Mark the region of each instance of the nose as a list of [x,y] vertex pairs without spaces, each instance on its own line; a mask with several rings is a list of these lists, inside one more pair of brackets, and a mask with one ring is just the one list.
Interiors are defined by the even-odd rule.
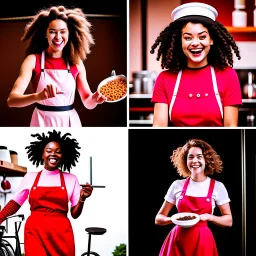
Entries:
[[198,157],[193,157],[192,161],[193,163],[198,161],[197,158]]
[[61,38],[61,33],[59,32],[57,32],[55,37],[57,38]]
[[194,46],[198,46],[199,45],[199,41],[198,38],[194,38],[192,42],[193,47]]

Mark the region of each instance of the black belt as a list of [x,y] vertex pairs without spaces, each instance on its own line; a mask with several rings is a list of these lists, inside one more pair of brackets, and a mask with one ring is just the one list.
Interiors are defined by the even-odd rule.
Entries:
[[39,110],[48,111],[65,111],[72,110],[74,107],[72,103],[72,105],[62,106],[50,106],[44,105],[37,103],[36,102],[36,106]]

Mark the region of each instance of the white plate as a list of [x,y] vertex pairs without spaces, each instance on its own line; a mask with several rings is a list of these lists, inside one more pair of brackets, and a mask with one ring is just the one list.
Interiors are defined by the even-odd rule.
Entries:
[[[174,214],[171,218],[172,222],[177,225],[183,228],[188,228],[193,226],[198,223],[200,219],[199,215],[195,213],[186,212],[182,212],[180,213]],[[185,216],[194,216],[197,218],[190,220],[177,220],[178,218],[183,217]]]
[[[117,78],[121,78],[125,80],[127,84],[127,78],[123,75],[112,75],[112,76],[107,78],[100,82],[99,86],[98,84],[98,89],[97,89],[100,93],[100,88],[104,85],[110,81],[116,80]],[[122,100],[127,96],[127,92],[126,90],[126,94],[122,96],[122,97],[118,99],[113,101],[107,101],[109,100],[105,101],[109,103],[114,103]]]

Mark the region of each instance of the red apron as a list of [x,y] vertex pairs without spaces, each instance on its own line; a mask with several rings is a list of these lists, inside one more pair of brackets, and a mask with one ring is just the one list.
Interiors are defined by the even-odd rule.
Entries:
[[[199,221],[195,226],[188,228],[183,228],[176,226],[170,231],[163,244],[160,252],[159,256],[216,256],[218,255],[216,244],[214,238],[210,229],[207,224],[207,221]],[[194,197],[185,195],[189,182],[190,178],[187,178],[184,185],[177,208],[179,212],[191,212],[199,214],[207,213],[212,214],[212,195],[214,187],[215,181],[214,179],[211,179],[207,197]]]
[[67,217],[68,209],[68,197],[65,184],[63,173],[60,171],[61,186],[51,187],[37,187],[37,186],[42,170],[37,175],[33,185],[31,189],[29,199],[31,214],[28,218],[25,225],[25,235],[24,240],[25,256],[75,256],[75,248],[73,230],[70,222]]

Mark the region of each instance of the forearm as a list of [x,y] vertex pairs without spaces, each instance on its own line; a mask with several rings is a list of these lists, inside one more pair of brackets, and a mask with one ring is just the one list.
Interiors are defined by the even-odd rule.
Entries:
[[19,210],[21,206],[16,202],[14,200],[10,200],[4,207],[0,212],[0,225],[4,220],[5,222],[6,218],[14,214]]
[[85,199],[83,200],[80,198],[77,204],[71,208],[71,216],[75,219],[79,217],[81,215],[85,201]]
[[38,93],[28,94],[26,95],[15,93],[11,94],[10,93],[9,99],[8,97],[7,103],[9,107],[25,107],[35,103],[39,101],[39,95]]
[[228,215],[217,216],[213,215],[212,215],[213,217],[211,221],[215,224],[222,227],[231,227],[233,223],[232,216]]
[[173,223],[171,219],[171,217],[168,217],[162,214],[157,214],[156,218],[155,219],[155,224],[158,225],[162,226],[166,225],[171,224]]
[[89,109],[94,109],[98,104],[93,98],[93,96],[92,98],[93,94],[90,94],[88,97],[83,99],[83,103],[86,108]]

